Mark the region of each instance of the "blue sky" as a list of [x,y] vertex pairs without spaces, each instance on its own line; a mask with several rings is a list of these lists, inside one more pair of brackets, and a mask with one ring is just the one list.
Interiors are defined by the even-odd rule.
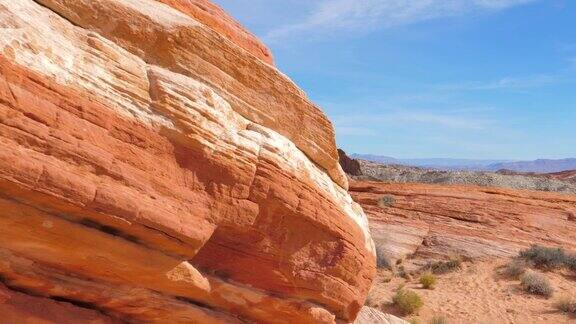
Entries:
[[523,159],[576,157],[576,1],[570,0],[260,0],[214,0],[263,40],[272,50],[278,67],[307,92],[311,99],[321,106],[333,122],[336,129],[338,145],[350,152],[386,155],[401,158],[424,158]]

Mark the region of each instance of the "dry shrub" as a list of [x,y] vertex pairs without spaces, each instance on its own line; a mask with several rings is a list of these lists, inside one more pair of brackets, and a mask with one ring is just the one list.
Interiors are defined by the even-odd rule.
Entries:
[[515,279],[519,279],[527,270],[528,269],[528,265],[526,261],[522,259],[515,259],[510,262],[504,267],[503,274],[507,277]]
[[551,270],[558,269],[564,267],[570,267],[571,263],[576,263],[576,257],[567,254],[564,249],[558,248],[551,248],[545,247],[538,245],[534,245],[526,250],[520,252],[520,258],[521,258],[531,263],[534,267],[545,270]]
[[565,261],[565,265],[566,265],[568,269],[573,270],[571,271],[576,272],[576,256],[569,256],[567,260]]
[[421,283],[424,289],[433,289],[437,281],[437,279],[435,275],[429,272],[427,272],[422,275],[420,279],[420,283]]
[[443,261],[429,262],[424,266],[422,270],[431,272],[434,274],[444,274],[452,272],[460,269],[462,262],[461,258],[454,257],[447,261]]
[[406,269],[404,265],[399,265],[401,266],[398,266],[396,274],[400,277],[406,280],[412,280],[412,276],[410,272]]
[[392,207],[395,203],[395,197],[391,195],[385,195],[378,200],[378,206],[382,208]]
[[563,296],[556,301],[555,305],[556,309],[565,313],[567,313],[576,314],[576,299],[572,297],[567,296]]
[[380,268],[384,269],[393,270],[393,264],[388,256],[384,250],[381,246],[377,245],[376,247],[377,267]]
[[422,299],[418,294],[413,291],[403,289],[399,289],[393,299],[393,303],[404,315],[408,315],[416,313],[423,307],[424,303]]
[[447,318],[443,316],[439,315],[435,316],[429,321],[429,324],[448,324],[449,322]]
[[520,277],[521,284],[524,290],[529,293],[542,296],[549,297],[553,296],[553,288],[549,280],[543,275],[533,271],[528,271]]

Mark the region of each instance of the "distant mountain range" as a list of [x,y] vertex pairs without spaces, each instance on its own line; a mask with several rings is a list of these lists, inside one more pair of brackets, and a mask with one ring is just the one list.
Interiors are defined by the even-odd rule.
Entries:
[[351,154],[350,156],[355,159],[360,159],[385,164],[393,164],[422,167],[443,170],[460,170],[483,171],[491,171],[508,170],[518,172],[526,172],[545,173],[560,172],[568,170],[576,170],[576,158],[571,158],[554,160],[550,159],[541,159],[530,161],[498,160],[451,159],[447,158],[415,159],[398,159],[387,156],[364,154]]

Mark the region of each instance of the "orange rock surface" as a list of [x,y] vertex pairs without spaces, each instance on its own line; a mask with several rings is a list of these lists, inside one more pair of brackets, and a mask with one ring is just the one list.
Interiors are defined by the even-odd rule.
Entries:
[[251,33],[242,26],[217,5],[207,0],[157,0],[169,5],[196,19],[238,45],[263,61],[269,64],[273,64],[273,57],[271,51],[258,39]]
[[[205,20],[153,0],[20,0],[0,0],[0,28],[11,32],[0,33],[0,278],[9,296],[25,295],[55,312],[65,301],[70,317],[45,320],[56,323],[91,317],[95,323],[116,320],[159,323],[232,323],[239,322],[317,323],[352,322],[360,310],[375,273],[375,257],[366,217],[347,192],[347,180],[339,166],[333,128],[323,113],[282,73],[227,39],[228,35]],[[19,307],[14,316],[34,318],[34,307],[27,314]],[[0,309],[13,309],[7,298],[1,297]],[[231,26],[225,15],[221,26]]]
[[[401,184],[361,181],[352,181],[350,191],[355,200],[361,204],[369,217],[371,230],[376,246],[391,259],[399,259],[409,256],[428,258],[446,258],[452,256],[464,256],[475,259],[486,259],[516,256],[518,251],[534,244],[562,247],[566,249],[576,251],[575,235],[576,231],[576,196],[572,195],[542,192],[452,185]],[[385,196],[384,203],[380,202]]]

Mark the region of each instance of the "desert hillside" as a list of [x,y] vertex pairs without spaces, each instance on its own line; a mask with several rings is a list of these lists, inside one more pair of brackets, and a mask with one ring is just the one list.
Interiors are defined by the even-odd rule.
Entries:
[[568,171],[557,173],[546,174],[526,173],[520,173],[509,171],[490,172],[484,171],[464,171],[442,170],[432,169],[390,164],[382,164],[364,160],[352,160],[359,164],[359,171],[354,173],[355,176],[363,175],[365,179],[372,179],[385,182],[400,183],[417,183],[436,184],[459,185],[474,185],[478,186],[556,192],[572,194],[576,194],[576,184],[574,180],[576,171]]
[[[349,190],[355,200],[361,204],[369,218],[378,257],[378,274],[366,304],[377,310],[420,323],[439,321],[451,323],[570,323],[575,319],[557,308],[560,299],[576,298],[576,195],[565,193],[572,171],[557,175],[521,174],[506,174],[428,170],[420,168],[381,164],[348,158],[341,152],[344,171],[354,171]],[[518,256],[535,245],[549,248],[552,256],[559,247],[566,255],[565,264],[543,269],[528,259],[521,271],[535,271],[545,277],[553,291],[551,296],[543,297],[526,293],[518,277],[512,278],[506,272],[512,263],[519,262]],[[394,299],[399,291],[415,292],[422,300],[422,308],[409,314],[400,309]],[[424,276],[433,276],[435,281],[433,289],[424,289],[421,281]],[[534,187],[541,190],[525,190]],[[560,192],[544,192],[543,189]]]
[[[555,308],[560,298],[576,297],[576,255],[573,260],[573,270],[543,270],[554,290],[553,298],[543,298],[525,293],[518,281],[502,274],[504,268],[524,250],[535,244],[548,247],[562,248],[569,253],[576,253],[576,195],[472,186],[417,184],[399,184],[368,181],[351,181],[350,191],[354,199],[360,203],[369,217],[371,230],[379,257],[379,272],[368,301],[368,305],[407,319],[419,319],[423,324],[439,315],[453,323],[571,323],[574,319]],[[394,294],[401,287],[415,291],[424,299],[424,307],[417,314],[405,315],[391,304]],[[430,264],[450,264],[454,258],[458,260],[458,268],[436,276],[438,281],[433,290],[422,289],[419,279],[427,270],[426,266]]]

